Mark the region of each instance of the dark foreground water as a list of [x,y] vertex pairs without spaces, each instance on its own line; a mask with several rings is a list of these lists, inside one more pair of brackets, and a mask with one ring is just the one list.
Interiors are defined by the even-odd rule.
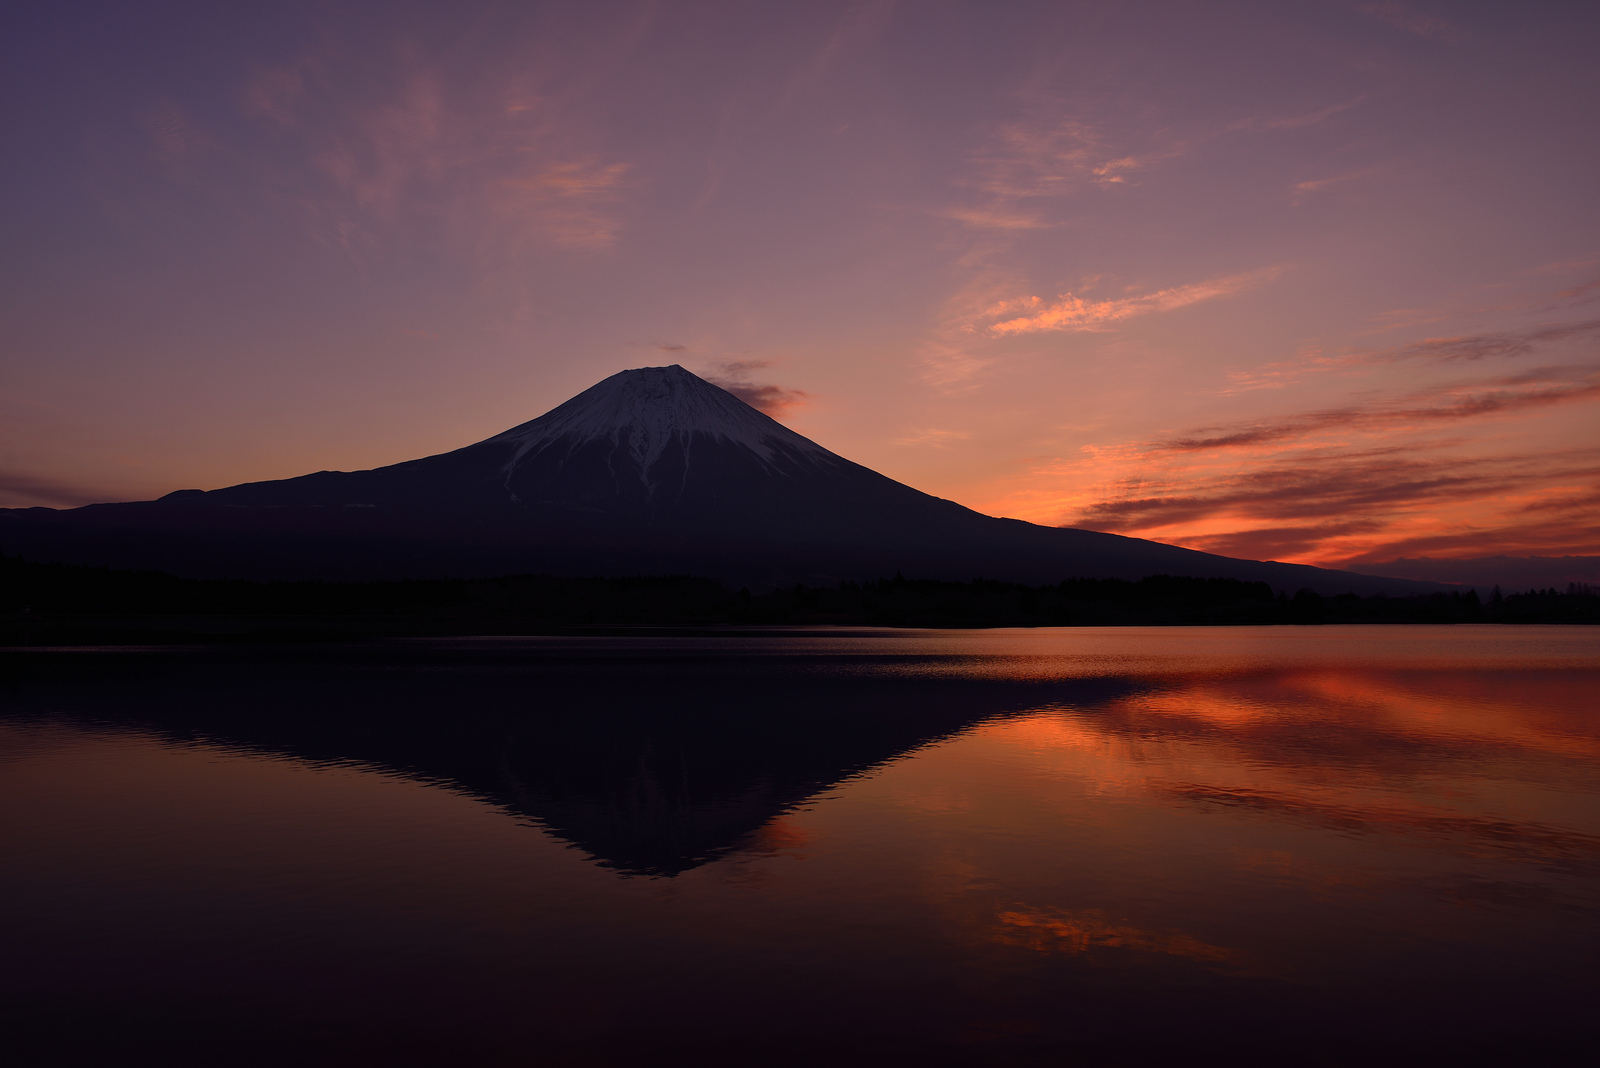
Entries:
[[1292,1064],[1590,1063],[1600,1025],[1600,628],[1334,627],[818,633],[753,637],[458,640],[303,650],[0,652],[0,1059],[43,1064]]

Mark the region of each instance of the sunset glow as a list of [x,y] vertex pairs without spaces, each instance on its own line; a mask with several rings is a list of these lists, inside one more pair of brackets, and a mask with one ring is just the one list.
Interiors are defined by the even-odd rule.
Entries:
[[910,485],[994,515],[1129,534],[1235,556],[1359,569],[1403,558],[1600,554],[1600,68],[1592,61],[1600,14],[1594,4],[1046,5],[827,1],[819,3],[44,5],[11,17],[5,38],[6,247],[0,402],[0,506],[64,507],[396,462],[461,447],[527,421],[621,368],[680,363],[840,454]]

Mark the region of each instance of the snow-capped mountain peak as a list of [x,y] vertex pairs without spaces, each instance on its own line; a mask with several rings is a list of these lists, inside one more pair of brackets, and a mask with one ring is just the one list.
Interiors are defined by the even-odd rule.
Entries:
[[595,440],[607,440],[627,450],[643,471],[648,471],[675,439],[687,451],[695,435],[743,446],[770,463],[776,450],[832,458],[830,452],[678,365],[625,370],[607,378],[544,415],[492,437],[487,441],[515,443],[516,448],[508,467],[515,468],[524,458],[560,441],[569,449]]

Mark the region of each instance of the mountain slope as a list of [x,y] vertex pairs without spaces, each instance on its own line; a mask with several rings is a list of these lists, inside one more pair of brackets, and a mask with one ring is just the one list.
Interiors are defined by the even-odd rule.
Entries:
[[694,573],[757,586],[906,574],[932,578],[988,578],[1037,583],[1078,576],[1136,578],[1156,573],[1235,577],[1327,593],[1419,590],[1434,585],[1282,564],[1235,560],[1138,539],[990,517],[908,487],[825,449],[677,365],[626,371],[610,377],[539,418],[455,451],[367,471],[319,473],[210,491],[181,490],[156,501],[0,512],[0,550],[36,559],[158,568],[180,574],[272,578],[372,578],[540,572],[561,574]]

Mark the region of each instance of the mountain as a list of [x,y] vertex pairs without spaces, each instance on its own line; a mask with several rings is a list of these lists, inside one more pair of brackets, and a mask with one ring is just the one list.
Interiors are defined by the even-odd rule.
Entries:
[[535,420],[455,451],[366,471],[325,472],[210,491],[180,490],[156,500],[61,509],[0,509],[0,551],[40,560],[151,568],[198,577],[357,579],[488,575],[525,572],[561,574],[690,573],[757,587],[893,575],[964,580],[979,577],[1038,584],[1070,577],[1225,576],[1326,593],[1410,592],[1438,588],[1426,583],[1285,564],[1238,560],[1133,538],[991,517],[903,485],[821,447],[677,365],[620,371]]
[[745,652],[731,663],[723,650],[688,645],[591,656],[571,646],[487,642],[360,647],[333,659],[278,649],[264,655],[225,648],[119,658],[115,670],[91,669],[71,653],[10,664],[0,722],[52,718],[100,731],[121,726],[178,742],[277,754],[317,764],[359,768],[475,796],[547,831],[619,873],[673,876],[740,849],[763,848],[758,832],[769,821],[837,783],[997,715],[1054,704],[1088,708],[1136,690],[1137,680],[1118,678],[960,678],[902,675],[900,653],[852,654],[847,671],[827,657]]

